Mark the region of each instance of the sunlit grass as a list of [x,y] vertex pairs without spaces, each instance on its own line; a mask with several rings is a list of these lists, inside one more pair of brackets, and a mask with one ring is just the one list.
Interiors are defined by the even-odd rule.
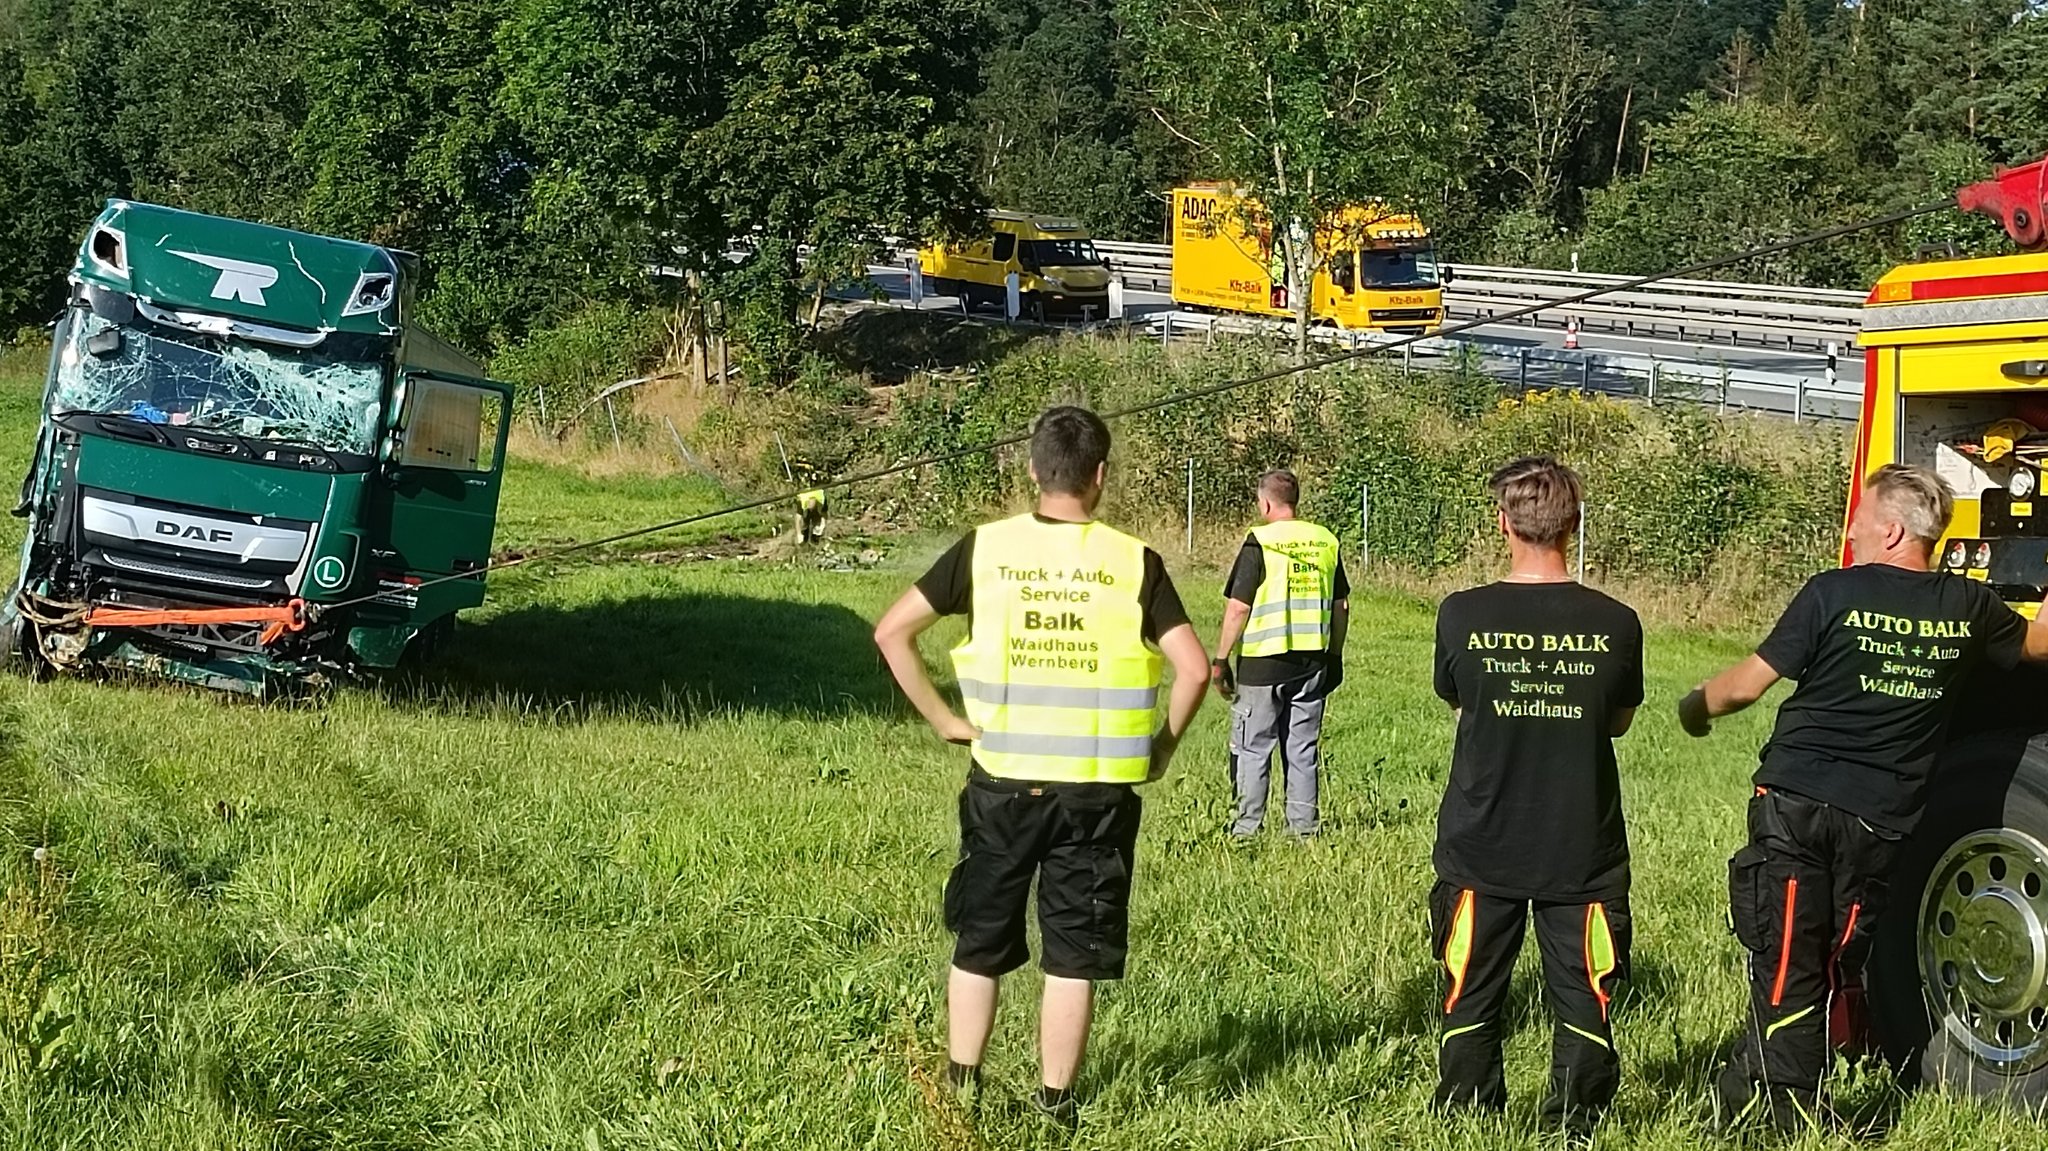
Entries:
[[[1061,1145],[1021,1112],[1033,1075],[1035,975],[1014,978],[990,1061],[991,1104],[971,1126],[929,1090],[944,1048],[939,890],[956,849],[952,801],[966,764],[902,709],[868,641],[869,623],[941,541],[917,540],[869,573],[759,560],[533,565],[498,581],[444,666],[418,684],[345,687],[314,706],[266,707],[169,687],[0,679],[0,988],[33,985],[33,1003],[0,1022],[0,1148],[951,1148]],[[1129,979],[1103,994],[1078,1147],[1530,1147],[1549,1033],[1528,962],[1511,1006],[1511,1114],[1503,1123],[1442,1123],[1428,1114],[1439,986],[1425,944],[1429,849],[1452,730],[1427,681],[1430,603],[1382,592],[1359,596],[1348,684],[1330,710],[1322,840],[1229,849],[1223,711],[1207,710],[1168,780],[1146,789]],[[1603,1145],[1669,1148],[1701,1145],[1706,1065],[1742,1009],[1738,951],[1723,927],[1725,860],[1738,841],[1745,784],[1769,709],[1727,721],[1709,742],[1684,738],[1668,702],[1740,646],[1659,630],[1649,638],[1651,705],[1620,751],[1636,859],[1637,979],[1618,1016],[1627,1079]],[[675,516],[716,501],[708,485],[677,479],[597,486],[565,466],[519,466],[506,490],[507,547],[530,546]],[[1903,1100],[1867,1074],[1845,1084],[1852,1113],[1890,1121],[1890,1147],[2032,1148],[2048,1137],[2040,1124],[1933,1094]],[[1220,572],[1180,573],[1199,628],[1214,635]],[[70,1018],[60,1040],[24,1058],[17,1024]],[[0,439],[0,467],[19,465],[19,420]],[[935,667],[958,628],[947,624],[928,647]]]

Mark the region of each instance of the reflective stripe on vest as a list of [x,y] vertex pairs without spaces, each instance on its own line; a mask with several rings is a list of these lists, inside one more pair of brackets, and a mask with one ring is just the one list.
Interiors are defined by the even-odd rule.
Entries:
[[1048,782],[1140,783],[1149,771],[1162,659],[1144,640],[1141,603],[1145,547],[1140,541],[1099,523],[1047,523],[1026,515],[977,528],[972,551],[970,633],[951,653],[969,719],[982,733],[973,745],[975,760],[992,777]]
[[1318,525],[1298,520],[1283,520],[1254,527],[1250,534],[1262,549],[1264,573],[1239,650],[1241,656],[1274,656],[1293,651],[1325,651],[1329,645],[1338,544],[1333,534]]

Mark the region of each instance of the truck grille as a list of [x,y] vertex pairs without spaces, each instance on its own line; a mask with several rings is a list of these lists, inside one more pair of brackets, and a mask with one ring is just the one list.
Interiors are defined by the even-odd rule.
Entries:
[[1400,308],[1398,309],[1370,309],[1369,318],[1375,323],[1436,322],[1440,315],[1437,308]]
[[241,576],[223,572],[139,559],[104,551],[101,558],[109,566],[136,574],[243,590],[262,590],[271,588],[275,581],[266,578]]

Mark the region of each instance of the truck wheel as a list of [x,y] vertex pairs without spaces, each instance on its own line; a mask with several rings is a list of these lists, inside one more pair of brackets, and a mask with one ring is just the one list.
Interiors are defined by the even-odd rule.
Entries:
[[407,645],[401,657],[401,667],[409,672],[420,672],[434,664],[448,651],[454,640],[457,618],[451,613],[433,621],[421,629]]
[[2029,739],[2024,733],[1991,733],[1958,743],[1945,754],[1932,786],[1929,808],[1891,884],[1892,903],[1879,927],[1868,972],[1872,1005],[1883,1048],[1907,1080],[1941,1085],[1975,1095],[1999,1096],[2036,1108],[2048,1099],[2048,736]]

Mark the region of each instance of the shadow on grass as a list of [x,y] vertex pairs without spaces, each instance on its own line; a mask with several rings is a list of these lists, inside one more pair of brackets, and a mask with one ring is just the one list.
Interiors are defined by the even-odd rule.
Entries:
[[898,714],[904,707],[871,639],[872,623],[844,606],[736,596],[684,594],[595,601],[576,605],[534,605],[503,612],[475,624],[464,622],[448,653],[423,673],[391,684],[395,699],[428,704],[499,706],[509,702],[570,713],[651,713],[684,718],[722,711],[753,711],[811,717],[853,714]]
[[989,312],[978,313],[979,320],[947,312],[912,312],[886,309],[855,311],[821,334],[817,345],[828,356],[847,368],[886,382],[901,382],[918,371],[957,369],[972,364],[993,362],[1036,339],[1045,338],[1042,331],[987,322]]

